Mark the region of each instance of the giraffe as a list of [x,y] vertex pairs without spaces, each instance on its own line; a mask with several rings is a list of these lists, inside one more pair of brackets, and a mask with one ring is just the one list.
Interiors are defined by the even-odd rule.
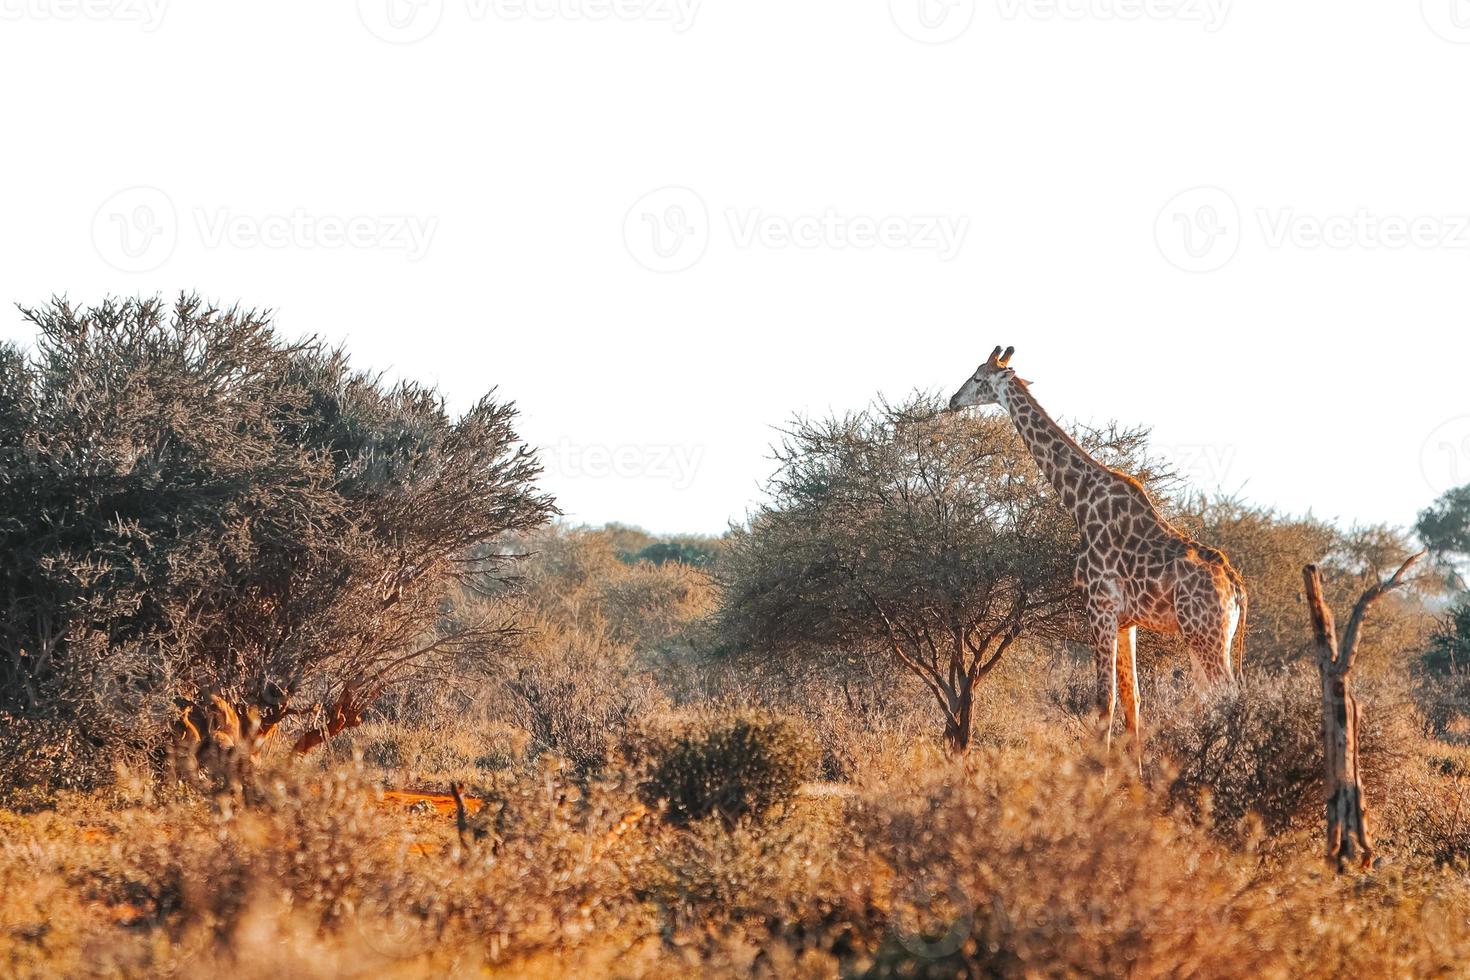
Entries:
[[1222,552],[1193,541],[1161,515],[1138,480],[1098,463],[1048,415],[1009,364],[1015,349],[997,347],[951,399],[950,408],[998,404],[1010,415],[1027,449],[1079,526],[1083,547],[1076,564],[1076,579],[1084,594],[1084,607],[1095,660],[1097,718],[1109,745],[1116,704],[1121,695],[1125,727],[1133,737],[1142,766],[1142,739],[1135,651],[1137,628],[1183,636],[1193,660],[1197,683],[1203,691],[1234,677],[1242,656],[1247,600],[1243,580]]

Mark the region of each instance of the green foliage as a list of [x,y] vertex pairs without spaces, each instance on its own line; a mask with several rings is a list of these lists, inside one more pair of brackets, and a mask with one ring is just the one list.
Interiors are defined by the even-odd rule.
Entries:
[[1415,530],[1428,549],[1438,556],[1470,556],[1470,484],[1448,491],[1419,515]]
[[657,542],[642,549],[633,556],[634,562],[646,562],[656,565],[663,565],[667,563],[678,563],[698,568],[710,566],[716,558],[716,551],[711,547],[691,541],[673,541]]
[[718,538],[696,535],[682,535],[660,538],[638,527],[612,522],[594,532],[607,541],[618,560],[630,564],[645,562],[656,565],[678,563],[700,568],[711,568],[719,554],[722,542]]
[[649,755],[648,774],[640,789],[650,804],[665,803],[669,821],[682,825],[716,814],[730,824],[747,815],[759,817],[776,807],[790,802],[802,784],[816,775],[821,754],[811,734],[790,720],[752,712],[696,720],[656,738],[641,750]]
[[1425,659],[1425,666],[1435,673],[1445,676],[1464,676],[1470,673],[1470,601],[1463,601],[1444,616],[1432,635]]
[[459,578],[494,564],[462,561],[507,531],[538,526],[554,509],[532,484],[540,469],[514,431],[515,408],[488,396],[454,419],[436,391],[409,382],[393,386],[351,369],[344,354],[311,339],[293,343],[278,336],[262,313],[212,308],[190,296],[170,307],[155,299],[130,299],[77,310],[63,301],[23,312],[39,333],[29,357],[9,348],[0,359],[0,447],[4,468],[0,487],[0,711],[73,720],[93,744],[135,743],[149,739],[174,696],[216,689],[275,718],[299,695],[328,699],[346,684],[371,680],[372,691],[406,679],[437,658],[490,642],[499,634],[497,623],[446,623],[440,616]]
[[1470,708],[1470,601],[1463,600],[1443,615],[1431,635],[1419,662],[1419,693],[1430,723],[1441,733],[1462,719]]

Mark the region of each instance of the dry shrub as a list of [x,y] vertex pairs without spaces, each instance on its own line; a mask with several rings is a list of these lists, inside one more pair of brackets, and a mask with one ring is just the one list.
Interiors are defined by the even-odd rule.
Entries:
[[[790,661],[737,651],[724,653],[697,664],[700,687],[684,691],[687,703],[708,707],[717,705],[733,710],[749,707],[800,720],[811,732],[821,751],[820,779],[835,782],[858,782],[895,772],[895,767],[913,743],[933,738],[935,712],[932,695],[888,655],[851,656],[835,652]],[[988,715],[982,723],[982,734],[989,729]]]
[[[348,767],[322,776],[289,770],[265,781],[260,805],[250,809],[208,808],[186,801],[113,812],[79,812],[67,826],[49,814],[21,828],[6,826],[6,845],[0,849],[0,881],[29,901],[0,900],[0,963],[51,962],[63,974],[174,974],[192,963],[234,961],[250,970],[251,956],[266,939],[257,932],[315,935],[360,969],[376,971],[415,962],[412,975],[435,975],[434,962],[456,960],[455,974],[493,963],[515,976],[517,962],[599,944],[601,932],[628,920],[640,922],[642,934],[656,934],[648,910],[628,901],[629,874],[640,869],[640,850],[621,847],[641,808],[631,791],[614,786],[580,787],[554,767],[506,781],[498,797],[507,814],[498,851],[462,851],[444,817],[385,811],[362,772]],[[45,938],[69,919],[82,920],[66,933],[65,948],[52,948]],[[76,950],[95,957],[85,970],[60,966]]]
[[580,775],[596,774],[606,768],[626,730],[636,720],[646,717],[664,702],[661,695],[652,683],[606,657],[606,648],[598,636],[579,631],[548,627],[537,642],[542,651],[522,666],[505,686],[511,700],[511,717],[529,734],[540,751],[550,751],[569,760]]
[[0,816],[0,966],[9,975],[153,975],[227,973],[232,976],[712,976],[1365,976],[1455,975],[1470,954],[1467,879],[1396,864],[1362,876],[1327,875],[1317,856],[1274,862],[1224,846],[1207,829],[1168,816],[1167,800],[1099,760],[1038,743],[1025,748],[977,749],[960,765],[929,747],[911,752],[906,776],[866,787],[858,798],[801,795],[774,819],[670,824],[647,815],[630,776],[613,782],[579,780],[556,765],[505,774],[496,791],[498,846],[462,848],[444,815],[384,810],[362,773],[286,771],[266,780],[259,806],[246,811],[181,799],[110,808],[77,796],[56,812]]
[[87,788],[106,784],[112,778],[114,754],[90,742],[70,721],[16,716],[0,711],[0,805],[18,809],[25,809],[52,804],[57,790]]
[[893,933],[870,970],[874,976],[952,976],[965,972],[999,976],[1109,976],[1198,975],[1217,963],[1230,963],[1232,972],[1248,976],[1269,959],[1253,934],[1252,912],[1238,904],[1245,885],[1228,859],[1189,826],[1158,818],[1144,787],[1116,773],[1107,779],[1100,758],[1075,759],[1036,745],[1026,762],[1015,754],[981,750],[962,767],[937,762],[914,792],[882,791],[863,797],[863,838],[893,855],[894,877],[890,883]]
[[400,787],[411,786],[443,787],[452,782],[475,784],[486,781],[496,773],[513,768],[522,762],[528,744],[525,735],[503,723],[462,721],[426,729],[389,721],[373,721],[338,735],[318,758],[329,768],[342,760],[360,757],[364,766]]
[[519,583],[527,628],[502,680],[506,719],[527,731],[538,751],[548,751],[570,760],[581,777],[604,771],[631,721],[647,717],[666,702],[646,667],[651,659],[675,645],[714,609],[715,587],[707,572],[677,564],[626,563],[618,558],[614,532],[555,527],[526,537],[522,544],[534,552]]
[[846,817],[842,798],[801,798],[777,820],[741,822],[733,826],[717,820],[698,821],[680,829],[659,824],[658,846],[636,881],[637,896],[657,909],[662,930],[699,950],[700,973],[719,976],[830,976],[859,950],[873,948],[882,937],[882,917],[867,905],[872,877],[881,870],[881,858],[868,853]]
[[1436,746],[1433,751],[1415,758],[1385,785],[1368,787],[1367,797],[1369,824],[1380,852],[1455,868],[1462,873],[1470,869],[1470,751],[1460,747]]
[[[1274,673],[1252,673],[1236,684],[1202,696],[1187,682],[1166,682],[1153,685],[1143,699],[1150,756],[1163,759],[1170,799],[1198,819],[1205,819],[1229,838],[1238,840],[1246,830],[1245,817],[1255,815],[1266,833],[1274,836],[1305,828],[1321,818],[1323,804],[1320,681],[1314,668],[1303,666]],[[1404,764],[1412,745],[1417,742],[1406,694],[1386,681],[1359,684],[1362,719],[1359,740],[1364,781],[1371,798],[1376,787],[1384,787]]]
[[850,972],[871,976],[1124,976],[1128,977],[1414,975],[1450,970],[1470,942],[1470,925],[1455,910],[1468,892],[1464,881],[1427,876],[1407,878],[1394,871],[1355,880],[1326,875],[1315,857],[1266,870],[1256,857],[1225,850],[1202,827],[1161,816],[1161,801],[1115,766],[1109,776],[1100,757],[1075,758],[1038,744],[1028,753],[981,750],[960,766],[933,758],[930,770],[904,785],[875,787],[862,797],[857,833],[868,852],[889,856],[892,872],[871,901],[888,915],[888,938],[872,958],[851,964]]
[[651,735],[648,743],[635,749],[646,758],[647,774],[639,789],[649,804],[664,806],[667,819],[680,826],[717,814],[730,826],[747,816],[759,817],[791,801],[802,784],[818,775],[820,752],[810,732],[792,720],[754,711],[685,719]]

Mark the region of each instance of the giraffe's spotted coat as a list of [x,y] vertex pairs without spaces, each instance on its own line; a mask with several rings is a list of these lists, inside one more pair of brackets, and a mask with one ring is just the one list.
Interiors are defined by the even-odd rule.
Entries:
[[1110,729],[1115,703],[1121,693],[1127,729],[1139,735],[1134,639],[1136,627],[1183,636],[1205,687],[1233,677],[1239,666],[1247,604],[1244,582],[1223,553],[1193,540],[1163,518],[1139,482],[1096,461],[1051,418],[1008,364],[1010,353],[997,349],[951,400],[951,407],[997,403],[1009,413],[1025,445],[1080,529],[1083,547],[1076,564],[1077,583],[1084,591],[1098,678],[1098,708]]

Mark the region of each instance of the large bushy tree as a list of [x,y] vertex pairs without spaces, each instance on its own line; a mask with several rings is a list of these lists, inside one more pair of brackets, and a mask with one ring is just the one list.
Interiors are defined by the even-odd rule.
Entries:
[[[976,687],[1018,638],[1070,635],[1077,594],[1073,582],[1078,533],[1004,416],[945,413],[936,397],[917,396],[900,405],[881,403],[862,413],[823,420],[796,420],[776,454],[779,468],[768,484],[769,502],[730,537],[723,563],[728,583],[726,621],[743,642],[778,653],[838,649],[875,654],[885,652],[923,681],[942,710],[946,743],[959,752],[971,741]],[[1141,432],[1085,433],[1081,441],[1088,449],[1149,479]]]
[[1418,516],[1415,530],[1430,552],[1441,558],[1470,558],[1470,484],[1450,490],[1441,496]]
[[504,624],[449,616],[447,601],[461,582],[502,560],[492,543],[504,532],[541,525],[555,508],[533,485],[540,469],[514,431],[515,407],[489,394],[456,419],[433,389],[353,371],[345,355],[313,339],[289,342],[273,331],[266,313],[211,307],[192,296],[170,305],[155,299],[112,300],[84,310],[62,301],[22,312],[39,333],[32,351],[0,350],[0,709],[14,716],[63,718],[95,742],[145,740],[159,705],[212,693],[257,709],[268,727],[295,713],[309,714],[308,729],[349,722],[384,688],[499,633]]

